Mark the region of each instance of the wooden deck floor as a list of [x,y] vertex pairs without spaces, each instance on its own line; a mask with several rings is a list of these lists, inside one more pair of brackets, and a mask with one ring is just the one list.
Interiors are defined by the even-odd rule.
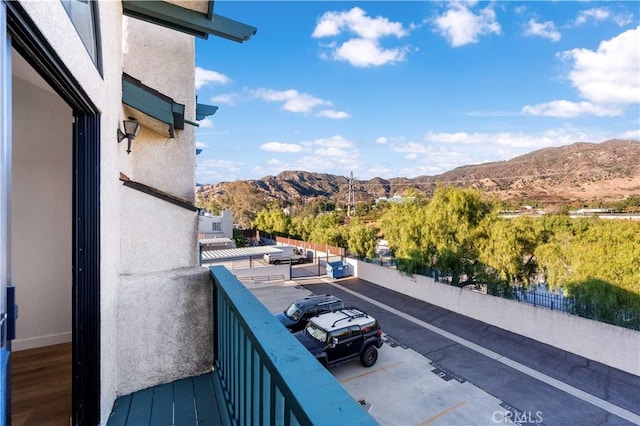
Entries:
[[108,422],[108,426],[161,426],[200,425],[205,426],[222,425],[222,419],[218,410],[213,384],[213,372],[188,378],[146,389],[121,397],[116,400]]
[[12,421],[12,426],[69,426],[72,409],[72,380],[71,343],[55,345],[11,353]]

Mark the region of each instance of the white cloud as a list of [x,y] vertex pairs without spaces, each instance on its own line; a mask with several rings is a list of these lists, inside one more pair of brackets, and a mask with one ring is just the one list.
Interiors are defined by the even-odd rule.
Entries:
[[234,162],[217,159],[210,159],[199,161],[197,165],[197,172],[199,177],[199,181],[204,182],[231,181],[236,179],[245,166],[245,164],[241,162]]
[[260,88],[253,92],[257,98],[270,102],[283,102],[282,109],[294,112],[299,112],[306,113],[315,107],[320,105],[331,106],[331,102],[315,97],[309,94],[297,92],[299,91],[292,89],[282,91],[278,91],[270,89]]
[[199,124],[199,128],[215,128],[213,120],[209,118],[205,118],[196,122]]
[[381,47],[377,40],[366,39],[362,38],[355,38],[345,42],[339,47],[334,50],[333,55],[334,59],[348,62],[356,67],[380,66],[389,63],[401,62],[405,60],[407,48],[405,47],[393,49],[385,49]]
[[640,50],[638,41],[640,37],[640,25],[634,29],[628,30],[609,40],[602,41],[595,52],[584,48],[565,51],[558,55],[563,59],[573,62],[573,68],[567,77],[578,91],[581,97],[596,104],[627,104],[638,103],[640,98]]
[[593,8],[581,11],[573,22],[573,25],[577,26],[582,25],[590,21],[602,21],[610,19],[621,27],[630,24],[633,20],[633,15],[629,14],[619,14],[613,13],[608,7],[600,7],[596,8]]
[[302,152],[303,148],[299,145],[295,144],[284,143],[278,142],[268,142],[260,146],[260,149],[267,151],[285,153],[293,153]]
[[624,132],[619,135],[618,136],[619,139],[636,139],[640,140],[640,129],[635,129],[637,130],[631,130]]
[[196,141],[196,148],[204,148],[208,147],[208,145],[202,142]]
[[514,8],[514,12],[517,14],[523,14],[527,11],[527,7],[525,6],[517,6]]
[[501,34],[501,25],[497,22],[495,12],[491,5],[481,10],[476,15],[468,8],[476,3],[466,2],[451,2],[449,10],[434,20],[436,31],[448,39],[453,47],[457,47],[472,43],[476,43],[481,35],[494,34]]
[[417,155],[418,154],[426,154],[432,152],[432,148],[427,144],[412,142],[396,145],[393,146],[393,150],[397,152],[409,153]]
[[623,109],[619,107],[599,105],[584,101],[580,102],[573,102],[565,100],[555,100],[550,102],[534,105],[528,105],[522,108],[522,113],[537,116],[560,117],[566,118],[575,117],[583,115],[605,116],[607,117],[618,116],[623,113]]
[[322,15],[318,21],[313,33],[311,37],[319,38],[339,35],[343,31],[356,34],[359,38],[376,39],[387,36],[405,37],[407,33],[400,22],[391,22],[387,18],[379,16],[375,18],[368,17],[365,11],[358,7],[355,7],[346,12],[327,12]]
[[388,139],[387,138],[383,136],[376,139],[375,142],[379,144],[384,144],[388,143]]
[[580,25],[584,24],[589,20],[604,20],[610,17],[610,12],[608,8],[594,8],[586,10],[580,12],[574,22],[574,25]]
[[541,23],[537,22],[533,19],[530,19],[526,26],[524,34],[528,36],[538,36],[549,39],[556,43],[558,41],[562,38],[560,32],[556,29],[555,24],[551,21]]
[[312,156],[305,156],[290,162],[286,162],[279,159],[271,159],[267,162],[267,166],[257,166],[252,169],[252,173],[260,176],[271,175],[288,170],[303,170],[313,172],[331,173],[346,176],[352,171],[356,171],[360,169],[361,165],[357,157],[351,156],[339,156],[328,161],[328,158],[315,154]]
[[351,115],[346,112],[342,111],[328,110],[322,110],[317,113],[317,116],[322,117],[324,117],[334,119],[338,119],[349,118],[350,116]]
[[324,147],[328,147],[340,149],[353,148],[356,146],[355,142],[347,139],[340,135],[336,135],[328,138],[322,138],[307,142],[311,145],[316,145]]
[[383,48],[379,40],[384,37],[394,36],[400,38],[409,34],[400,22],[391,22],[387,18],[378,16],[374,18],[367,16],[365,11],[357,6],[348,11],[340,12],[326,12],[320,17],[312,34],[313,38],[335,37],[344,33],[356,36],[342,43],[333,42],[323,46],[329,53],[323,52],[320,57],[349,62],[352,65],[358,67],[380,66],[386,64],[404,61],[409,47],[405,46],[393,48]]
[[214,96],[210,99],[213,103],[217,104],[236,105],[240,97],[240,95],[236,93],[228,93],[224,94],[221,94]]
[[580,141],[585,141],[602,140],[601,135],[590,135],[580,132],[569,132],[563,129],[552,129],[538,133],[526,133],[522,132],[512,133],[508,132],[490,133],[484,133],[476,132],[472,133],[462,132],[450,133],[442,132],[436,133],[432,132],[428,132],[425,136],[424,140],[429,143],[433,143],[457,145],[478,145],[485,151],[492,151],[488,146],[492,145],[523,149],[539,149],[547,147],[564,145]]
[[207,70],[200,67],[195,67],[195,88],[198,89],[206,85],[211,84],[226,84],[230,82],[230,78],[223,74],[211,70]]

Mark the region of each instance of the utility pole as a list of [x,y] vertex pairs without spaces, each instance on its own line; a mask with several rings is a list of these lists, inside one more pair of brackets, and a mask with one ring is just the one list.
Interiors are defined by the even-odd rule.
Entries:
[[353,185],[353,173],[351,170],[349,181],[348,197],[347,216],[351,217],[352,212],[352,208],[355,212],[355,195]]

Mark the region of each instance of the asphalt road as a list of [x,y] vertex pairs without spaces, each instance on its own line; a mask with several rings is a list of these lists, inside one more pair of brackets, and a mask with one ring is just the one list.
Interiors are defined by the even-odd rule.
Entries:
[[[342,298],[346,304],[360,307],[379,320],[383,330],[393,342],[408,347],[426,357],[446,380],[467,381],[503,402],[503,407],[524,419],[520,424],[573,425],[638,425],[640,417],[640,377],[624,372],[438,307],[356,278],[334,280],[317,278],[299,282],[304,288],[317,294],[328,293]],[[483,348],[488,350],[497,357],[483,354]],[[461,338],[453,340],[446,332]]]

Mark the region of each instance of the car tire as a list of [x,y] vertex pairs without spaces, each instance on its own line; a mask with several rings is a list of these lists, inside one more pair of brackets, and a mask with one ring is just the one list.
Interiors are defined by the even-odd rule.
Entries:
[[378,352],[375,346],[371,345],[370,344],[363,352],[360,358],[361,360],[362,365],[367,368],[372,366],[376,363],[378,355]]

